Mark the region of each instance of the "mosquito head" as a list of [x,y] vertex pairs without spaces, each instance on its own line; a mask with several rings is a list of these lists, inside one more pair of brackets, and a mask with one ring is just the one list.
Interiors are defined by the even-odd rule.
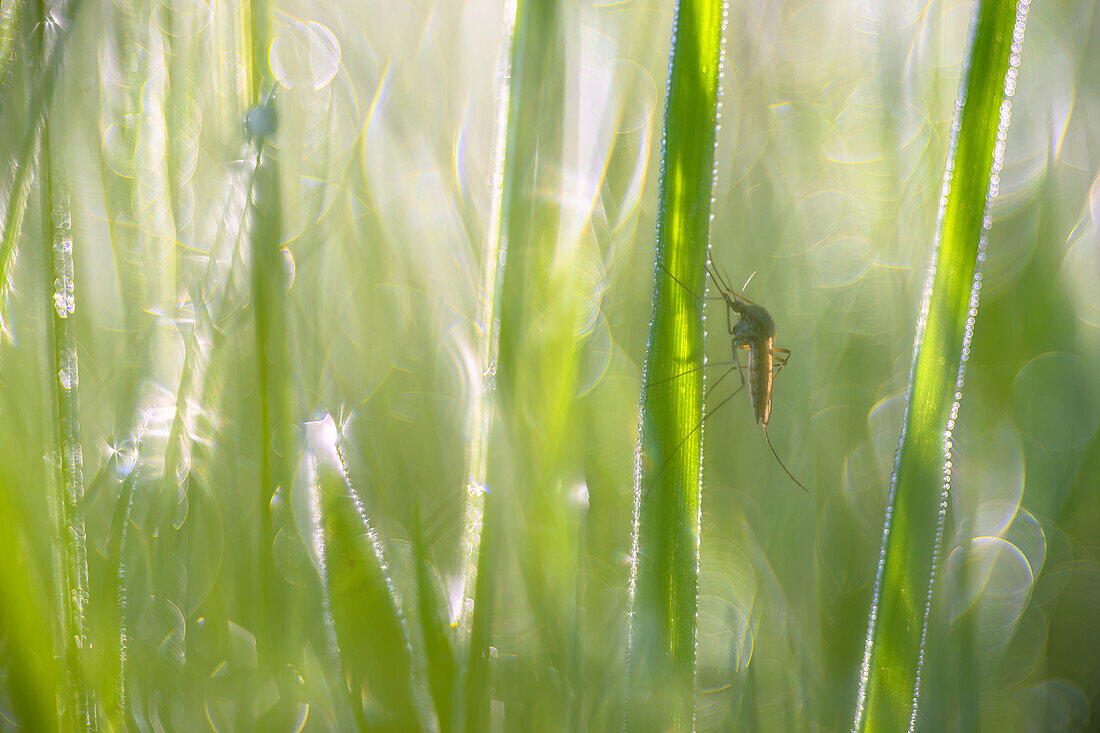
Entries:
[[775,323],[768,310],[761,306],[735,296],[728,300],[730,308],[740,315],[735,334],[748,341],[753,341],[761,339],[775,339],[776,329]]

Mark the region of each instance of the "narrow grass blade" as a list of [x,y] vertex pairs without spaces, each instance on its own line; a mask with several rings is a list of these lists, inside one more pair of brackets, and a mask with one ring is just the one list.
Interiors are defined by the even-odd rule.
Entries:
[[938,234],[918,323],[907,406],[888,507],[853,728],[863,731],[914,730],[918,721],[922,675],[936,671],[922,669],[951,482],[952,435],[962,396],[964,372],[976,316],[982,275],[978,270],[990,225],[989,206],[997,191],[1028,5],[1027,0],[980,0],[975,12],[966,72],[960,86],[953,132],[946,164]]
[[[108,583],[109,592],[114,600],[114,614],[107,625],[109,636],[106,640],[105,665],[111,678],[110,683],[101,691],[106,717],[118,727],[124,727],[128,720],[128,696],[127,673],[128,624],[127,609],[129,585],[127,555],[131,548],[130,527],[134,501],[134,491],[141,474],[140,452],[141,446],[140,441],[135,447],[134,463],[122,483],[110,526],[111,530],[107,556],[110,575]],[[101,633],[101,638],[108,635]]]
[[22,10],[25,5],[24,0],[0,0],[0,116],[3,112],[16,57],[16,43]]
[[441,733],[448,733],[457,727],[454,717],[457,673],[456,661],[445,613],[446,608],[430,559],[430,553],[425,545],[418,509],[413,547],[416,570],[417,604],[424,645],[424,652],[429,689],[435,709]]
[[[506,98],[497,121],[507,120],[505,129],[496,133],[503,146],[498,183],[499,208],[491,222],[493,242],[487,256],[504,265],[486,276],[500,275],[497,342],[482,353],[490,358],[495,350],[495,409],[499,409],[499,443],[510,447],[499,456],[482,456],[487,481],[479,484],[471,472],[470,503],[483,505],[482,515],[467,525],[482,528],[470,628],[465,683],[465,728],[478,731],[487,729],[490,704],[489,653],[497,578],[495,547],[514,546],[528,604],[537,616],[538,649],[548,654],[554,667],[568,674],[566,632],[575,563],[565,564],[559,548],[563,493],[558,491],[563,438],[576,372],[574,254],[561,239],[562,197],[556,193],[562,186],[566,74],[564,16],[569,6],[556,0],[535,0],[509,5],[505,20],[511,25]],[[568,681],[556,677],[540,687],[532,706],[548,711],[550,719],[565,715]],[[508,533],[509,537],[489,537],[496,530]],[[496,295],[495,283],[486,289]],[[505,515],[521,521],[503,521]]]
[[491,671],[490,666],[490,648],[496,590],[495,569],[498,563],[497,544],[500,527],[498,502],[492,501],[486,504],[483,515],[484,525],[480,549],[477,579],[464,678],[463,700],[464,730],[468,733],[478,733],[489,729]]
[[83,456],[80,435],[78,388],[79,384],[78,353],[72,331],[72,319],[76,305],[71,214],[64,189],[54,184],[50,146],[49,125],[45,125],[39,163],[41,226],[45,254],[48,301],[45,305],[53,341],[48,344],[50,351],[51,397],[55,409],[58,501],[57,546],[62,554],[61,603],[61,622],[65,664],[67,693],[62,697],[68,726],[73,729],[95,730],[97,726],[95,696],[89,682],[89,635],[87,617],[89,597],[88,557],[84,502]]
[[[269,55],[272,40],[272,6],[265,0],[252,0],[241,8],[246,14],[245,72],[250,106],[243,125],[254,146],[256,165],[251,198],[250,238],[253,310],[256,346],[260,411],[260,484],[257,498],[259,514],[259,596],[260,608],[258,630],[261,669],[274,677],[279,689],[278,703],[265,716],[264,725],[284,725],[296,719],[294,675],[287,673],[298,648],[295,632],[296,615],[288,605],[289,590],[276,568],[274,550],[278,518],[274,508],[288,500],[294,479],[290,464],[292,454],[288,300],[290,296],[289,253],[282,244],[283,214],[279,153],[276,143],[278,128],[277,102]],[[283,527],[293,529],[293,522],[282,522]]]
[[0,626],[5,632],[4,664],[8,671],[5,681],[17,720],[3,722],[16,722],[22,730],[55,731],[61,728],[57,706],[58,666],[54,658],[54,643],[50,627],[54,606],[43,591],[47,585],[45,568],[36,567],[33,554],[28,552],[30,538],[25,530],[29,523],[20,502],[6,481],[0,481],[0,516],[4,516],[5,530],[0,533],[0,586],[6,590],[0,594]]
[[[636,472],[629,662],[629,699],[626,717],[628,730],[692,730],[694,716],[695,641],[698,581],[703,398],[702,381],[703,339],[703,292],[713,180],[714,150],[725,5],[721,0],[684,0],[677,5],[664,123],[652,315],[642,383],[660,386],[643,390]],[[689,371],[688,379],[668,379]]]
[[[25,125],[16,147],[11,184],[6,189],[7,200],[3,204],[3,217],[0,221],[0,328],[6,319],[3,310],[3,295],[9,284],[11,268],[16,256],[16,247],[32,179],[30,174],[35,152],[39,145],[41,126],[46,115],[63,68],[68,41],[68,34],[58,32],[48,48],[40,42],[40,64],[36,65],[33,90]],[[58,13],[70,32],[83,0],[71,0],[67,6]]]
[[413,663],[408,631],[398,603],[380,539],[368,519],[364,508],[351,486],[342,457],[338,452],[336,428],[329,416],[311,425],[311,459],[319,525],[318,550],[323,561],[322,582],[335,630],[339,656],[357,720],[368,730],[389,731],[415,731],[423,728],[414,691]]

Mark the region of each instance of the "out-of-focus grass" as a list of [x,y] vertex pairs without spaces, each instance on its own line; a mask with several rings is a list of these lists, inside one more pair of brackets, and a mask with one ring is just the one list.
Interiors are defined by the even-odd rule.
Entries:
[[331,417],[327,416],[310,428],[317,435],[311,440],[310,461],[313,476],[317,550],[320,554],[322,582],[328,610],[331,614],[341,669],[348,685],[348,706],[361,730],[413,731],[421,729],[415,694],[419,681],[414,678],[408,630],[394,593],[381,542],[354,492],[338,447],[338,437]]
[[[71,24],[36,26],[31,4],[10,25],[15,53],[0,115],[0,226],[10,233],[0,347],[0,508],[14,507],[0,554],[0,716],[49,727],[63,673],[49,504],[53,432],[45,304],[52,295],[42,258],[37,167],[19,154],[44,66],[24,64],[38,40],[64,39],[65,62],[48,107],[54,160],[63,160],[71,213],[77,305],[70,322],[77,353],[89,572],[90,677],[101,723],[181,729],[262,727],[278,715],[315,729],[354,729],[357,725],[311,544],[303,423],[334,414],[354,488],[381,542],[407,627],[418,703],[431,706],[437,674],[423,667],[442,636],[454,643],[455,684],[464,687],[469,647],[450,624],[469,617],[461,581],[471,402],[480,385],[510,391],[481,360],[484,274],[493,268],[494,145],[505,12],[502,1],[277,4],[271,15],[269,71],[278,89],[277,153],[289,433],[281,451],[289,484],[274,492],[272,534],[260,533],[263,440],[249,221],[255,158],[243,122],[255,103],[243,6],[115,1]],[[919,299],[934,236],[942,169],[973,3],[954,0],[930,5],[749,3],[729,6],[723,124],[718,134],[712,255],[738,283],[757,270],[747,295],[770,309],[792,360],[777,378],[769,432],[781,455],[814,492],[804,497],[774,464],[740,394],[705,424],[695,700],[697,729],[842,730],[850,724]],[[491,627],[485,627],[487,724],[507,729],[614,728],[622,723],[635,425],[651,290],[660,136],[673,3],[560,4],[556,11],[558,121],[521,127],[522,145],[546,151],[538,180],[516,188],[557,219],[533,232],[540,250],[554,228],[553,257],[536,256],[512,290],[531,303],[516,323],[515,399],[488,424],[486,487],[499,510]],[[928,643],[922,714],[949,727],[962,712],[999,731],[1088,726],[1100,653],[1095,474],[1100,350],[1095,190],[1100,27],[1086,3],[1035,3],[983,270],[983,298],[954,445],[942,588],[932,610],[946,623],[946,643]],[[278,682],[266,666],[260,618],[276,602],[288,625]],[[258,558],[269,549],[277,593],[261,601]],[[11,216],[20,170],[29,180],[21,229]],[[728,343],[712,336],[704,346],[716,362],[728,358]],[[432,604],[443,626],[424,623],[419,604]]]

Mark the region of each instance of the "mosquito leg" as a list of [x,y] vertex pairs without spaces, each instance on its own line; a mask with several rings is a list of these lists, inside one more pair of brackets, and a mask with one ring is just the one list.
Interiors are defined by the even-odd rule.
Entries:
[[739,346],[744,346],[733,340],[731,340],[731,351],[734,363],[741,381],[740,385],[734,393],[735,394],[745,387],[746,383],[742,365],[740,363],[737,351]]
[[[705,422],[735,395],[740,389],[725,397],[716,406],[705,412],[701,420],[690,430],[661,464],[645,489],[645,493],[648,494],[649,490],[655,485],[657,480],[669,463],[680,451],[680,450],[693,434],[700,430]],[[732,367],[729,371],[733,371]]]
[[746,384],[742,371],[744,367],[738,363],[731,367],[725,372],[712,384],[708,387],[704,395],[704,399],[708,398],[711,391],[721,383],[723,379],[731,373],[736,370],[741,378],[742,384],[732,393],[735,394],[741,390]]
[[733,362],[709,362],[700,367],[696,367],[666,378],[647,383],[645,386],[647,390],[652,387],[672,381],[691,374],[708,367],[713,366],[729,366]]
[[[791,351],[787,349],[776,347],[772,347],[772,352],[776,365],[773,373],[773,377],[778,374],[783,367],[786,366],[791,355]],[[783,353],[783,356],[778,355]]]

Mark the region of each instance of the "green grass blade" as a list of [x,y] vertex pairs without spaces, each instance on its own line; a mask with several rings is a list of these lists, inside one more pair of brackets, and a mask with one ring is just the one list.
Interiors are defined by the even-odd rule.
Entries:
[[419,513],[417,509],[413,551],[416,568],[417,605],[424,645],[424,654],[429,687],[441,733],[448,733],[456,728],[454,716],[457,673],[455,656],[445,614],[446,608],[424,539]]
[[340,661],[348,684],[354,716],[365,729],[384,731],[415,731],[423,728],[416,701],[410,639],[384,556],[382,544],[349,480],[343,460],[337,449],[335,425],[327,418],[311,427],[314,436],[311,454],[322,566],[322,583],[335,629]]
[[22,10],[25,4],[24,0],[0,0],[0,115],[2,115],[16,57],[16,43]]
[[79,378],[78,357],[72,322],[76,304],[71,216],[67,198],[61,186],[54,186],[48,124],[43,124],[43,147],[39,157],[40,202],[42,217],[41,229],[45,255],[48,317],[51,323],[52,342],[48,344],[50,350],[51,398],[54,405],[56,430],[54,439],[58,457],[56,476],[59,489],[57,527],[58,548],[62,555],[61,626],[65,652],[66,692],[63,696],[67,725],[73,729],[95,730],[97,726],[95,696],[88,680],[90,639],[87,619],[89,596],[88,555],[85,515],[85,495],[78,395]]
[[0,586],[7,590],[0,594],[0,626],[8,637],[3,654],[5,667],[9,670],[5,683],[9,688],[17,721],[3,721],[19,723],[22,730],[53,731],[61,728],[57,709],[58,667],[54,658],[54,642],[50,629],[54,606],[44,591],[47,573],[34,562],[34,554],[29,552],[30,538],[26,528],[31,526],[21,502],[6,481],[0,481],[0,512],[5,519],[7,530],[0,533]]
[[896,731],[914,728],[918,718],[921,675],[936,672],[922,669],[934,583],[943,536],[951,474],[951,438],[962,394],[963,375],[974,325],[982,275],[977,271],[988,229],[988,205],[996,195],[1013,90],[1027,10],[1027,0],[982,0],[975,11],[967,71],[960,86],[953,137],[948,153],[938,237],[918,326],[905,420],[895,470],[861,676],[854,727],[863,731]]
[[272,674],[279,689],[278,704],[266,714],[265,725],[286,725],[296,716],[294,675],[287,673],[298,650],[293,627],[297,619],[287,600],[290,590],[277,570],[275,560],[275,538],[279,529],[294,529],[293,522],[286,519],[286,513],[277,511],[289,496],[294,479],[290,464],[292,454],[288,300],[291,292],[287,254],[283,244],[283,209],[279,151],[276,143],[278,124],[275,82],[270,69],[269,50],[272,43],[271,5],[265,0],[253,0],[245,5],[247,38],[245,60],[249,109],[244,120],[245,130],[255,147],[255,176],[252,184],[250,238],[253,310],[256,345],[260,410],[260,482],[258,498],[259,522],[259,604],[258,637],[261,673]]
[[[677,7],[665,114],[655,264],[655,286],[649,338],[645,357],[644,382],[660,385],[643,391],[636,485],[631,603],[630,690],[626,724],[629,730],[691,730],[694,717],[694,677],[700,522],[703,328],[703,301],[696,296],[703,291],[713,179],[714,147],[723,29],[723,2],[716,0],[684,0]],[[690,371],[688,379],[670,379]]]
[[[459,555],[462,595],[456,621],[460,643],[465,645],[466,654],[460,711],[456,712],[455,725],[470,726],[460,718],[467,715],[466,710],[488,708],[488,633],[491,628],[494,558],[486,556],[484,542],[490,429],[496,409],[495,392],[490,382],[499,355],[499,334],[496,322],[499,312],[498,282],[502,273],[501,257],[505,251],[501,223],[504,194],[502,183],[508,134],[509,86],[502,83],[498,93],[492,157],[493,179],[491,220],[488,227],[489,239],[483,265],[478,359],[480,367],[472,393],[468,418],[471,437],[466,446],[464,500]],[[514,16],[507,18],[497,63],[500,73],[508,67],[515,24]],[[487,570],[487,577],[478,576],[482,566]]]
[[[0,297],[9,287],[11,269],[16,255],[16,247],[31,183],[30,171],[34,153],[39,144],[42,123],[45,118],[63,68],[68,41],[68,35],[59,33],[48,49],[42,48],[40,52],[41,64],[37,65],[34,76],[34,84],[25,125],[15,149],[16,156],[11,186],[5,191],[8,197],[4,205],[3,219],[0,219]],[[82,0],[72,0],[62,14],[71,30],[78,15]],[[4,322],[3,297],[0,298],[0,327]]]
[[[482,548],[478,563],[465,685],[465,729],[478,732],[489,727],[490,677],[488,646],[492,638],[496,576],[511,569],[494,570],[496,548],[515,547],[524,595],[535,614],[539,649],[561,673],[540,686],[530,706],[548,711],[548,720],[565,719],[567,713],[570,604],[577,565],[559,552],[566,497],[560,490],[563,454],[577,362],[575,252],[563,238],[562,180],[566,97],[566,38],[564,18],[570,7],[556,0],[537,0],[517,4],[510,53],[503,158],[501,162],[499,221],[490,222],[504,255],[499,290],[496,377],[500,431],[496,436],[506,448],[487,460],[487,483],[493,493],[484,496]],[[487,536],[494,531],[506,532],[504,537]]]
[[499,502],[491,501],[485,505],[476,585],[464,680],[464,730],[468,733],[478,733],[489,729],[491,671],[490,666],[490,649],[496,591],[496,582],[493,571],[498,566],[497,543],[500,531]]

